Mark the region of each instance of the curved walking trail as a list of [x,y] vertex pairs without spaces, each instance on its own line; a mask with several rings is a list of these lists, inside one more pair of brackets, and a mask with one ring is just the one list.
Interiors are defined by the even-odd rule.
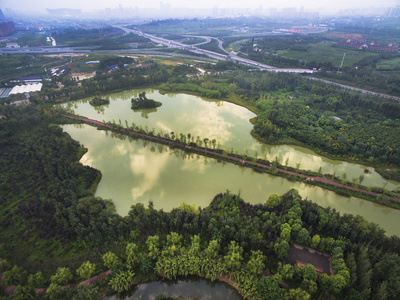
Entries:
[[[244,159],[222,154],[215,151],[210,151],[206,149],[187,145],[180,142],[174,141],[160,137],[121,128],[120,130],[126,133],[134,134],[139,137],[159,143],[170,145],[172,146],[178,144],[182,145],[185,149],[189,150],[193,150],[197,152],[202,153],[215,158],[222,158],[225,160],[229,160],[252,166],[258,167],[264,169],[271,169],[270,165],[263,164]],[[310,182],[320,182],[328,185],[335,186],[340,188],[362,193],[376,197],[383,194],[381,194],[370,191],[343,184],[321,177],[305,175],[303,174],[278,168],[277,171],[286,174],[295,176],[301,178],[303,178]],[[62,114],[61,116],[81,121],[88,124],[100,127],[104,127],[114,131],[117,129],[111,125],[95,120],[86,118],[78,117],[67,115]],[[385,195],[389,199],[395,202],[400,203],[400,199]]]

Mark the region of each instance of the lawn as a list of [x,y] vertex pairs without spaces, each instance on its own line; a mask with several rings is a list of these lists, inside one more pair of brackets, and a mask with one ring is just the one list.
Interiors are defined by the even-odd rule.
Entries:
[[309,61],[316,61],[320,62],[324,61],[328,61],[338,66],[340,65],[343,58],[344,52],[346,54],[343,66],[351,66],[355,63],[366,57],[371,56],[378,56],[379,53],[370,52],[345,48],[334,47],[331,43],[318,43],[316,44],[309,44],[303,46],[308,50],[304,51],[300,51],[291,49],[287,50],[278,51],[278,54],[287,57],[302,60]]

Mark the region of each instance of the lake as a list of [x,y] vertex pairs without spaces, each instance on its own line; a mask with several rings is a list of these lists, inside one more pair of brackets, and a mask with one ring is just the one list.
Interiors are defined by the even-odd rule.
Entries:
[[[126,215],[132,204],[154,202],[155,208],[168,211],[185,201],[205,208],[216,194],[228,190],[234,193],[240,193],[244,200],[253,204],[264,203],[270,193],[282,194],[293,188],[297,189],[304,198],[308,198],[324,207],[330,206],[341,212],[364,216],[367,220],[375,222],[390,234],[400,235],[400,230],[397,225],[400,215],[400,211],[396,210],[354,197],[343,197],[324,189],[266,174],[257,173],[250,169],[194,154],[189,154],[177,149],[138,139],[133,139],[110,132],[102,131],[88,125],[64,125],[64,130],[90,150],[82,157],[81,162],[100,170],[103,176],[95,195],[114,200],[118,214]],[[163,106],[148,114],[130,110],[130,100],[135,95],[132,91],[110,95],[110,105],[97,110],[84,101],[74,102],[72,106],[76,113],[97,120],[113,120],[131,123],[152,129],[157,133],[159,128],[164,128],[163,132],[183,132],[219,140],[222,148],[230,146],[244,152],[247,145],[261,156],[267,154],[269,157],[280,154],[282,158],[301,162],[302,168],[309,164],[315,163],[311,169],[318,168],[323,164],[323,170],[346,170],[346,173],[362,174],[363,166],[325,159],[301,147],[263,145],[251,137],[250,132],[252,126],[247,120],[255,115],[246,109],[230,103],[208,102],[197,97],[180,94],[164,96],[147,90],[148,97],[163,102]],[[365,182],[373,183],[379,180],[384,184],[396,187],[396,183],[386,182],[375,173],[365,175]],[[179,108],[183,106],[195,116],[181,116]],[[210,121],[218,134],[213,133]],[[207,106],[211,112],[207,113]]]
[[143,297],[140,299],[155,300],[157,296],[162,295],[175,298],[181,297],[184,299],[191,299],[193,298],[207,300],[221,299],[228,300],[238,300],[243,299],[234,289],[225,283],[216,281],[217,282],[212,282],[209,280],[193,277],[171,281],[158,281],[140,284],[134,287],[132,291],[128,292],[131,296],[123,298],[117,295],[103,298],[106,300],[129,299],[136,299],[139,297]]

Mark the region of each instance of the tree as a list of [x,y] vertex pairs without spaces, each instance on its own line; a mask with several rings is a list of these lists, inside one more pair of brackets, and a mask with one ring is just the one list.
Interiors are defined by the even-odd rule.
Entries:
[[284,228],[281,232],[280,236],[282,240],[289,242],[291,237],[291,230],[287,228]]
[[126,251],[125,252],[126,256],[126,260],[128,264],[132,267],[139,263],[140,263],[141,259],[139,256],[139,249],[137,245],[133,243],[128,243],[126,247]]
[[201,247],[200,249],[200,244],[201,240],[199,235],[195,235],[191,237],[191,241],[190,252],[196,255],[198,255],[200,253]]
[[304,228],[303,228],[298,232],[296,240],[299,243],[307,246],[309,243],[309,232]]
[[51,283],[47,289],[46,293],[49,295],[50,299],[61,299],[62,290],[62,286],[55,283]]
[[275,193],[271,193],[273,194],[270,194],[266,202],[266,206],[270,208],[273,208],[281,204],[282,200],[282,198],[279,194]]
[[213,149],[215,149],[216,143],[216,139],[212,139]]
[[375,294],[375,295],[374,299],[385,300],[388,298],[387,283],[387,281],[383,281],[379,286]]
[[61,267],[60,266],[57,270],[55,275],[51,276],[51,282],[62,286],[66,285],[73,277],[71,272],[69,268]]
[[225,262],[228,268],[229,268],[233,270],[237,270],[240,266],[242,259],[243,248],[238,245],[235,241],[231,241],[230,245],[228,247],[228,253],[225,257]]
[[357,259],[357,270],[358,286],[359,286],[358,290],[368,299],[371,293],[371,281],[372,273],[371,264],[368,255],[368,248],[364,248],[362,249],[361,249],[360,253]]
[[308,264],[302,268],[302,275],[304,279],[310,280],[316,282],[317,278],[317,273],[314,266],[312,264]]
[[282,264],[280,261],[278,264],[278,271],[280,275],[281,275],[283,279],[287,280],[291,280],[292,279],[294,274],[295,274],[295,271],[292,265],[288,264],[286,264],[282,266]]
[[26,275],[26,271],[24,271],[22,267],[17,267],[19,266],[15,265],[11,268],[11,270],[4,272],[4,274],[1,282],[3,286],[16,285],[22,285],[25,283],[27,274]]
[[320,236],[317,234],[312,237],[310,246],[313,248],[317,248],[321,240]]
[[153,236],[149,236],[147,240],[146,241],[146,245],[148,249],[149,253],[149,257],[154,258],[155,258],[158,256],[159,252],[159,236],[155,235]]
[[362,183],[364,180],[364,176],[362,173],[359,177],[359,184],[362,185]]
[[356,262],[354,253],[349,253],[351,254],[347,255],[346,262],[346,266],[348,267],[350,274],[350,278],[349,285],[352,286],[356,283],[357,279],[357,264]]
[[94,300],[98,299],[99,295],[99,289],[100,288],[96,287],[94,283],[91,283],[84,287],[80,285],[79,285],[77,289],[77,293],[75,297],[74,296],[74,300]]
[[284,260],[288,257],[288,255],[289,245],[287,241],[282,241],[279,243],[275,243],[274,248],[276,254],[279,259],[283,261]]
[[284,296],[284,299],[287,300],[309,300],[311,297],[308,293],[300,288],[295,288],[297,289],[292,289],[288,290]]
[[317,279],[317,284],[318,282],[319,288],[323,291],[328,290],[330,288],[331,278],[327,274],[323,273],[324,274],[319,275]]
[[89,261],[86,261],[82,263],[82,264],[76,271],[77,274],[83,279],[89,279],[95,271],[97,266]]
[[311,280],[305,279],[304,278],[301,284],[301,289],[302,289],[307,292],[307,293],[311,295],[315,293],[317,290],[318,289],[317,286],[316,282]]
[[29,285],[35,288],[42,288],[44,284],[45,280],[43,276],[41,271],[38,271],[38,272],[34,274],[30,274],[28,278],[28,285]]
[[336,274],[332,277],[331,285],[330,289],[333,293],[338,294],[344,289],[346,285],[346,281],[345,279],[342,275]]
[[247,266],[249,270],[252,274],[259,275],[261,275],[263,270],[264,270],[265,265],[264,260],[265,262],[265,257],[260,250],[256,251],[253,251],[252,249],[250,259],[247,264]]
[[117,264],[119,259],[118,258],[113,252],[110,251],[106,253],[102,256],[103,261],[105,266],[110,269]]
[[217,240],[211,240],[209,243],[208,247],[204,250],[205,253],[208,258],[213,258],[218,255],[218,254],[220,247],[220,246]]
[[278,300],[282,299],[282,295],[281,290],[277,282],[275,282],[272,278],[265,276],[264,276],[258,281],[257,286],[257,291],[260,298],[260,299],[267,300]]
[[0,261],[0,273],[2,273],[9,270],[13,267],[8,261],[7,259],[4,259]]
[[15,294],[14,293],[13,299],[21,300],[25,300],[34,299],[36,298],[35,288],[30,285],[25,285],[27,286],[18,286],[18,287]]
[[179,234],[175,232],[171,232],[171,233],[167,235],[167,246],[171,246],[173,245],[179,248],[181,245],[182,236]]
[[206,150],[208,146],[208,144],[209,139],[208,138],[204,138],[203,140]]
[[135,274],[131,271],[129,270],[125,270],[127,271],[121,271],[117,273],[110,279],[109,284],[112,288],[112,289],[118,293],[120,293],[128,290],[133,278]]

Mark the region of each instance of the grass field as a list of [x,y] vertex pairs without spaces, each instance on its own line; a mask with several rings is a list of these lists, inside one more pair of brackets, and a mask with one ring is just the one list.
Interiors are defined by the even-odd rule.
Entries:
[[350,66],[364,58],[370,56],[378,56],[380,53],[369,52],[363,51],[353,50],[346,48],[332,47],[332,43],[319,43],[317,44],[313,44],[303,45],[308,50],[306,51],[286,50],[278,51],[278,54],[287,57],[302,60],[309,61],[328,61],[335,65],[340,66],[344,53],[346,54],[343,66]]
[[225,49],[230,52],[232,51],[235,51],[236,52],[240,50],[239,45],[243,43],[248,40],[250,39],[242,39],[244,40],[240,40],[229,44],[229,46]]
[[381,60],[378,62],[376,66],[377,70],[388,71],[393,70],[400,69],[400,57],[397,58]]

